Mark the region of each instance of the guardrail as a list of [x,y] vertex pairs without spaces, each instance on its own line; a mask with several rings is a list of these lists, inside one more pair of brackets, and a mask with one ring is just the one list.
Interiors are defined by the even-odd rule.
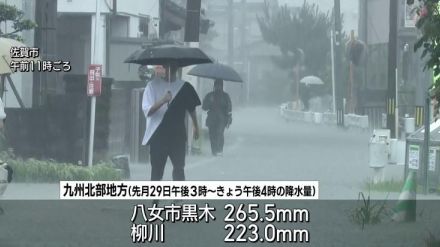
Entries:
[[[336,118],[336,114],[334,113],[306,112],[293,110],[288,108],[288,103],[285,103],[280,106],[280,115],[285,119],[289,121],[294,121],[299,122],[320,124],[329,125],[336,125],[337,123]],[[356,128],[363,129],[369,129],[369,121],[368,116],[365,116],[353,114],[345,114],[344,123],[346,127]]]

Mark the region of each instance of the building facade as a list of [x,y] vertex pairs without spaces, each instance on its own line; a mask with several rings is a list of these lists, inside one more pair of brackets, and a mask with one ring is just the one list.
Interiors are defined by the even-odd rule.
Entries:
[[[378,0],[360,0],[360,6],[359,31],[360,37],[368,46],[367,61],[365,65],[365,76],[363,80],[362,93],[365,96],[362,104],[366,108],[375,108],[383,112],[385,111],[385,101],[388,85],[388,57],[389,21],[390,1]],[[414,52],[414,45],[420,36],[419,32],[415,27],[413,7],[406,4],[406,0],[398,0],[398,16],[397,25],[398,29],[397,48],[397,83],[399,106],[399,113],[403,116],[407,114],[414,116],[416,107],[420,107],[424,105],[424,100],[426,91],[432,81],[432,76],[430,72],[423,70],[424,62],[421,58],[421,51]]]

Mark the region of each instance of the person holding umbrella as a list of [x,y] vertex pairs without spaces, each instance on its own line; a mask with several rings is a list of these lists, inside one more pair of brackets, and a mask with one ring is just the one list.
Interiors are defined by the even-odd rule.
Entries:
[[211,151],[214,156],[223,155],[224,137],[224,131],[232,122],[232,104],[229,95],[223,91],[223,81],[239,82],[240,83],[243,81],[239,74],[231,67],[218,63],[213,63],[209,64],[201,64],[196,66],[187,73],[190,75],[206,78],[214,79],[214,90],[206,95],[203,101],[202,109],[209,112],[206,121],[207,128],[208,126],[211,145]]
[[172,176],[174,181],[185,181],[184,169],[185,165],[186,144],[187,138],[185,124],[185,115],[188,111],[193,122],[194,134],[194,138],[198,140],[199,134],[199,129],[195,109],[201,102],[194,88],[190,83],[177,79],[176,74],[178,67],[171,65],[166,69],[166,81],[159,77],[157,77],[148,83],[144,91],[142,103],[142,109],[147,119],[147,126],[143,141],[143,145],[150,144],[151,176],[151,181],[159,181],[162,179],[167,158],[169,157],[173,166],[173,172]]
[[318,89],[324,85],[324,83],[319,77],[313,76],[305,76],[300,80],[300,84],[302,85],[300,88],[300,97],[304,107],[304,111],[310,111],[310,102],[309,102],[313,97],[317,95],[319,90]]
[[216,155],[223,156],[224,134],[225,128],[229,126],[232,122],[232,105],[230,97],[227,93],[223,91],[223,80],[216,79],[214,83],[214,88],[212,92],[208,93],[205,97],[203,101],[202,109],[208,112],[208,116],[206,120],[206,126],[208,127],[212,153],[215,157]]
[[173,166],[172,178],[176,181],[184,181],[185,177],[184,166],[185,168],[186,145],[187,140],[185,122],[185,118],[187,111],[190,115],[193,123],[194,135],[195,140],[199,138],[199,128],[195,110],[201,103],[196,91],[190,83],[178,79],[176,73],[179,67],[187,66],[192,64],[207,63],[213,62],[202,51],[196,48],[191,48],[173,45],[160,45],[156,46],[151,46],[135,52],[124,62],[146,65],[163,65],[165,68],[165,80],[158,75],[148,83],[144,91],[142,102],[142,109],[146,118],[146,129],[142,143],[150,146],[151,177],[151,181],[158,181],[162,180],[166,162],[169,157]]

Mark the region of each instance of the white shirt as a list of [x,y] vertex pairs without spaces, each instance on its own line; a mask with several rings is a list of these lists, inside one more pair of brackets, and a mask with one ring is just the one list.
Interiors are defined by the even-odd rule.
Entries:
[[0,99],[0,120],[2,120],[6,118],[6,114],[4,110],[5,107],[3,102],[1,98]]
[[6,189],[8,185],[8,170],[6,170],[5,165],[0,165],[0,196],[2,196],[6,190]]
[[142,109],[146,118],[146,128],[143,140],[141,145],[146,145],[156,130],[159,126],[168,108],[167,104],[162,105],[156,112],[148,116],[148,113],[153,105],[163,97],[169,91],[171,92],[173,99],[177,94],[184,84],[184,81],[180,80],[177,80],[171,83],[157,77],[148,83],[144,91],[142,102]]

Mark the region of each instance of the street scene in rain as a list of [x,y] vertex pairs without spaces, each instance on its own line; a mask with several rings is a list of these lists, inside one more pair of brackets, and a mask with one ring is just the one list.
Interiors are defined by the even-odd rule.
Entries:
[[0,246],[250,246],[417,246],[440,247],[440,130],[439,110],[440,92],[440,2],[435,0],[0,0]]

